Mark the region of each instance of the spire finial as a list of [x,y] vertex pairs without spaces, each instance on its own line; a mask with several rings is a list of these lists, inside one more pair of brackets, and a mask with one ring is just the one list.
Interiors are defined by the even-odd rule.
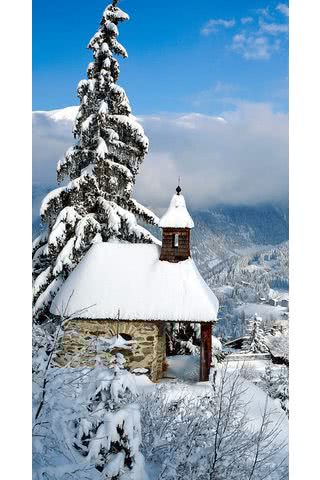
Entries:
[[180,185],[181,179],[179,175],[178,180],[178,185],[176,189],[177,195],[180,195],[181,189]]

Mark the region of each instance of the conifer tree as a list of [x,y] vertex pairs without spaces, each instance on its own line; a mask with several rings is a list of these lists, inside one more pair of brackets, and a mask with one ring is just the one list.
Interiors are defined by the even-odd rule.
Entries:
[[109,368],[105,368],[98,359],[96,367],[91,373],[91,380],[89,384],[89,391],[84,393],[88,397],[83,399],[83,403],[87,402],[83,415],[76,423],[76,434],[74,440],[74,447],[103,474],[101,478],[116,480],[145,480],[144,458],[139,449],[141,440],[141,428],[139,407],[134,402],[136,396],[135,381],[135,376],[124,368],[125,360],[121,353],[116,353],[112,358]]
[[48,310],[56,293],[69,274],[79,262],[92,243],[117,239],[121,241],[152,243],[153,237],[146,229],[139,225],[136,220],[153,225],[158,224],[158,218],[150,211],[132,198],[132,190],[139,167],[148,150],[148,140],[141,126],[131,112],[129,101],[124,90],[116,84],[119,74],[119,65],[114,55],[127,56],[126,50],[118,41],[118,24],[129,19],[128,15],[116,6],[120,0],[114,0],[104,11],[98,30],[89,43],[88,47],[93,53],[93,62],[89,63],[86,80],[81,80],[78,86],[80,105],[73,131],[77,142],[66,153],[63,159],[58,162],[57,169],[58,182],[64,185],[50,192],[43,201],[40,212],[42,222],[48,227],[33,243],[34,294],[34,314],[36,319],[40,319]]
[[261,318],[255,314],[253,318],[249,322],[247,332],[248,330],[247,337],[243,343],[242,349],[248,352],[255,353],[264,353],[268,351],[265,340],[263,331],[260,326],[261,322]]
[[289,368],[286,366],[282,366],[280,370],[276,368],[272,368],[272,364],[268,364],[265,368],[265,373],[261,377],[267,392],[270,397],[275,399],[279,399],[282,408],[286,413],[289,417]]

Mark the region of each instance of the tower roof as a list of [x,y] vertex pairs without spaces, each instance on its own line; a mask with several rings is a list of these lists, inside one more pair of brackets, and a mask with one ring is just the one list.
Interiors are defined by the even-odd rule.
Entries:
[[190,228],[190,229],[194,227],[194,223],[186,207],[184,196],[180,194],[181,190],[179,185],[176,190],[177,192],[172,198],[168,209],[165,213],[160,220],[159,227],[164,228]]

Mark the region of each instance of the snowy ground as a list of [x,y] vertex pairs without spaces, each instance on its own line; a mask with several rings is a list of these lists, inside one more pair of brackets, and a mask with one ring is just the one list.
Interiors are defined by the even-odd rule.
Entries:
[[[190,355],[179,355],[166,358],[169,366],[161,383],[170,382],[172,386],[171,394],[179,397],[183,392],[183,395],[195,395],[199,396],[207,394],[212,387],[208,382],[199,382],[199,357]],[[265,360],[245,361],[245,368],[243,373],[246,390],[246,396],[245,400],[250,403],[250,414],[253,420],[260,418],[267,398],[266,393],[258,386],[261,381],[261,375],[265,373],[265,368],[270,361]],[[268,398],[269,408],[274,410],[274,415],[283,422],[283,439],[287,438],[288,434],[288,423],[287,418],[280,406],[279,401]],[[156,388],[156,384],[153,384],[145,375],[138,377],[138,389],[142,392]],[[228,361],[228,370],[230,374],[242,366],[242,362],[236,361]],[[273,365],[274,369],[281,369],[281,365]]]
[[256,312],[264,320],[268,319],[272,317],[275,320],[282,319],[281,314],[288,311],[286,307],[277,306],[273,306],[268,304],[258,303],[246,303],[236,308],[235,311],[239,314],[243,311],[246,317],[252,317]]
[[[182,356],[168,357],[169,367],[163,380],[157,384],[152,383],[145,374],[136,376],[137,389],[142,398],[144,394],[157,394],[157,390],[165,384],[170,387],[166,389],[165,397],[169,403],[183,399],[189,406],[197,397],[200,401],[213,393],[211,382],[199,382],[199,356]],[[281,429],[277,442],[287,441],[288,435],[288,420],[278,401],[269,398],[259,386],[260,376],[264,372],[267,361],[261,360],[244,362],[246,367],[242,372],[244,389],[242,399],[243,403],[247,404],[250,427],[254,432],[258,432],[261,422],[261,417],[268,397],[268,407],[271,412],[272,424],[281,423]],[[61,438],[61,445],[65,446],[62,442],[63,438],[62,431],[63,422],[61,423],[62,415],[67,417],[74,406],[74,402],[79,402],[78,395],[81,381],[86,378],[86,371],[82,369],[53,369],[50,376],[51,380],[48,385],[47,400],[47,406],[52,432],[57,438]],[[61,469],[60,462],[65,472],[64,458],[60,451],[60,447],[54,443],[50,444],[50,438],[44,442],[42,438],[35,438],[34,461],[37,469],[49,471],[48,461],[54,471]],[[149,476],[149,480],[159,480],[160,465],[156,462],[147,462],[146,466]],[[241,367],[241,362],[232,361],[227,363],[228,375]],[[97,470],[90,471],[90,478],[94,479],[98,477]],[[281,452],[280,460],[287,455],[287,449]],[[221,365],[218,371],[217,381],[218,383],[221,370]],[[165,418],[160,415],[160,427]],[[278,480],[278,476],[272,476],[271,480]],[[62,474],[55,478],[65,478]],[[45,449],[48,449],[43,459]],[[35,478],[38,478],[35,470]]]
[[[270,361],[265,360],[245,361],[245,368],[243,373],[246,390],[244,401],[249,402],[250,408],[250,413],[253,423],[257,422],[261,417],[264,406],[267,398],[270,409],[274,410],[274,418],[283,420],[282,434],[281,439],[284,440],[288,438],[288,421],[286,416],[281,408],[279,401],[268,398],[266,394],[258,385],[261,381],[261,375],[265,373],[265,368]],[[179,356],[167,357],[169,367],[166,373],[166,377],[161,382],[171,381],[176,391],[177,395],[182,394],[201,396],[207,394],[211,387],[209,382],[199,382],[199,357],[190,355],[177,355]],[[244,363],[237,361],[228,361],[228,370],[230,374],[241,367]],[[281,368],[281,366],[274,365],[273,368]]]
[[[199,383],[199,378],[200,360],[198,356],[188,355],[175,355],[177,356],[167,357],[168,368],[164,375],[164,378],[160,381],[165,382],[175,379],[177,379],[186,383]],[[258,359],[256,360],[246,360],[245,365],[248,376],[250,376],[254,382],[259,381],[260,375],[264,373],[266,365],[270,362],[267,360],[262,360]],[[228,369],[231,371],[241,367],[242,363],[241,361],[233,361],[228,359]],[[273,368],[278,368],[275,364]],[[252,375],[249,375],[250,371]]]
[[200,360],[198,356],[188,355],[175,355],[177,356],[167,357],[168,368],[164,375],[164,381],[171,379],[177,379],[177,378],[186,382],[198,382],[199,378]]
[[[281,407],[279,401],[269,398],[263,390],[258,386],[260,382],[260,377],[265,371],[265,367],[269,362],[266,360],[245,361],[244,379],[243,380],[245,389],[242,400],[248,405],[248,411],[252,430],[257,432],[261,424],[261,417],[267,401],[267,408],[272,414],[272,424],[281,423],[281,430],[278,439],[279,444],[288,441],[288,419]],[[210,394],[212,387],[209,382],[199,382],[199,357],[195,356],[179,355],[167,358],[169,367],[160,383],[169,383],[173,386],[168,393],[169,397],[168,400],[177,400],[181,398],[201,397]],[[142,392],[151,391],[158,386],[150,382],[145,376],[141,376],[138,380],[138,389]],[[242,366],[242,362],[236,361],[228,361],[228,371],[231,374]],[[151,480],[156,480],[158,473],[156,465],[147,465],[148,473]],[[284,457],[288,454],[287,449],[280,454]]]

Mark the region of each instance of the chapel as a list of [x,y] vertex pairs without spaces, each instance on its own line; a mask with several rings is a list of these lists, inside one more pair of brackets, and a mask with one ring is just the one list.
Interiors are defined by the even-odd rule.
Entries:
[[[108,354],[96,345],[103,345],[103,338],[117,337],[121,339],[117,347],[126,358],[128,369],[147,371],[152,381],[157,381],[162,377],[166,362],[165,323],[170,322],[187,322],[201,324],[200,371],[200,381],[208,381],[212,352],[212,325],[216,322],[219,304],[217,298],[205,282],[191,257],[190,240],[194,223],[188,211],[179,185],[167,210],[160,220],[159,226],[162,231],[162,242],[156,244],[108,242],[93,244],[89,250],[61,287],[51,306],[51,313],[69,319],[65,325],[60,356],[58,360],[61,365],[92,365],[97,354],[102,358]],[[92,341],[98,338],[99,342]]]

